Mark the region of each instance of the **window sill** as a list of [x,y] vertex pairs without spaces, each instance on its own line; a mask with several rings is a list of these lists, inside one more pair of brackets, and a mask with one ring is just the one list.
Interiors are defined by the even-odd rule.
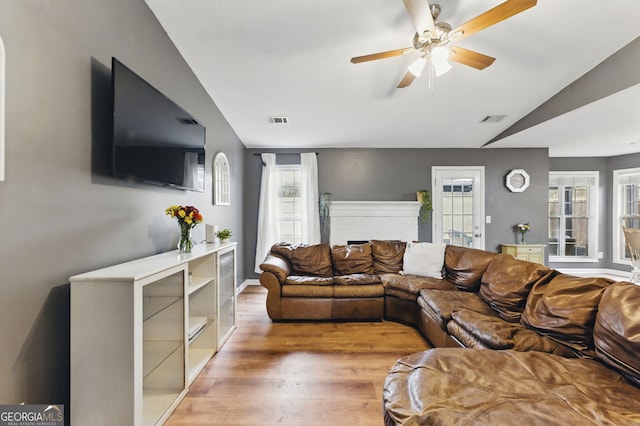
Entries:
[[577,276],[582,277],[602,277],[612,279],[616,281],[629,281],[631,277],[631,272],[621,271],[612,269],[594,268],[555,268],[560,272],[565,274]]
[[552,263],[598,263],[598,259],[590,258],[592,257],[571,257],[553,256],[549,256],[549,262]]

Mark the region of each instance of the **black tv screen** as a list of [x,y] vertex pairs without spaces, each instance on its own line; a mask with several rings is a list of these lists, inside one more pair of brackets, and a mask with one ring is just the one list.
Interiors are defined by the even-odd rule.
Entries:
[[203,192],[204,188],[205,153],[205,126],[194,117],[168,98],[115,58],[112,59],[113,115],[113,174],[120,178],[145,182],[175,188]]

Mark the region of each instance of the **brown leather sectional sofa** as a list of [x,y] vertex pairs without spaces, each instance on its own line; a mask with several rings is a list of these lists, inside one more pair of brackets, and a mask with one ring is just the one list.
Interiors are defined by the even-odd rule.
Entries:
[[385,423],[389,425],[441,424],[640,424],[640,286],[628,283],[615,283],[605,278],[582,278],[560,273],[542,265],[516,259],[509,255],[455,246],[445,247],[442,279],[402,274],[405,242],[373,241],[366,244],[341,246],[276,244],[262,265],[261,284],[268,289],[267,310],[272,320],[393,320],[412,324],[437,348],[400,359],[387,377],[384,390]]

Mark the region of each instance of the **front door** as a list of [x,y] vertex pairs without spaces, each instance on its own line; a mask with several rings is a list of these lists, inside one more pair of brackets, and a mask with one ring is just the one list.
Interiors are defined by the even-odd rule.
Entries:
[[484,166],[457,167],[447,166],[433,166],[432,171],[433,218],[433,241],[473,248],[484,249],[485,244],[484,237]]

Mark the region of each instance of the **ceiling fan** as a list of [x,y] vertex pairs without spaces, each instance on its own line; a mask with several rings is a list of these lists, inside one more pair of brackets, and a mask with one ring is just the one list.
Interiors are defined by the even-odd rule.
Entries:
[[489,66],[494,62],[495,58],[451,44],[488,27],[511,17],[536,5],[537,0],[508,0],[493,8],[479,15],[454,29],[448,23],[437,20],[441,10],[439,4],[429,4],[427,0],[403,0],[416,32],[413,38],[413,47],[399,49],[355,57],[350,60],[354,64],[416,52],[420,54],[419,58],[409,66],[407,72],[397,87],[402,88],[409,86],[415,78],[420,76],[425,66],[429,64],[429,72],[434,71],[436,76],[442,75],[450,69],[449,59],[462,64],[481,70]]

